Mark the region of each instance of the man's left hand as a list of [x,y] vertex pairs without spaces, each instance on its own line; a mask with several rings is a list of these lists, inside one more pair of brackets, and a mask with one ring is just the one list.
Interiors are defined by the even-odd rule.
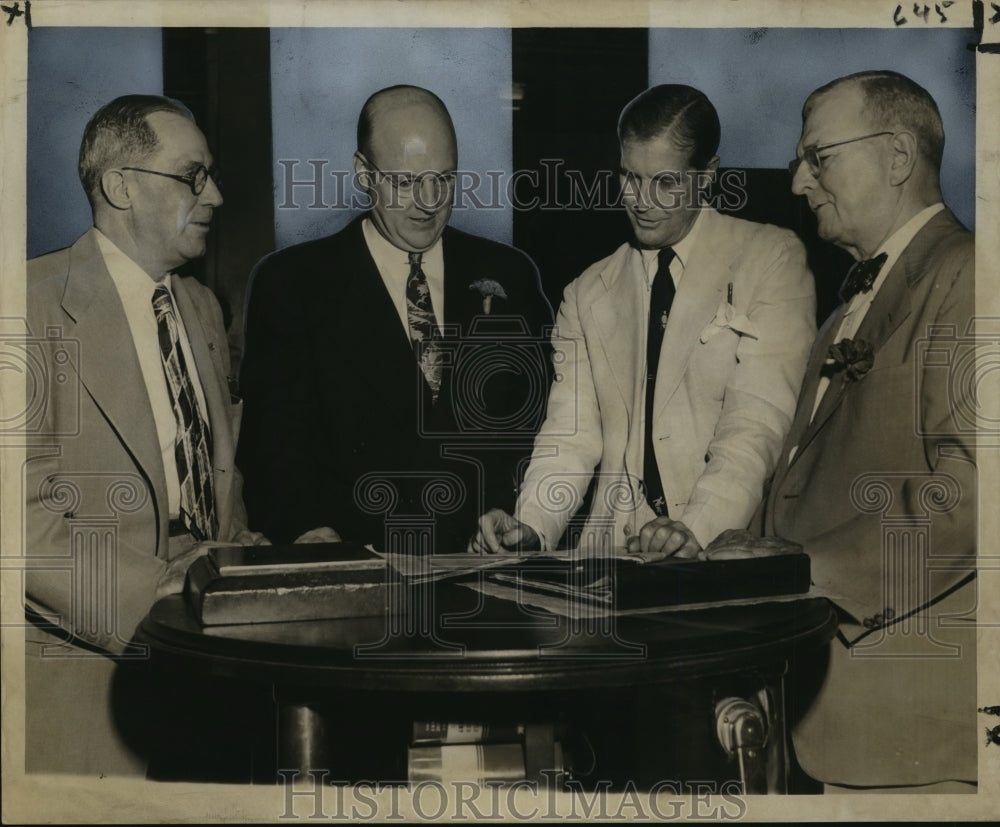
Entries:
[[257,545],[272,545],[263,533],[243,530],[237,533],[232,541],[216,541],[212,540],[199,543],[189,550],[179,555],[168,562],[166,568],[161,574],[157,583],[155,593],[156,599],[169,595],[182,592],[185,584],[187,571],[194,561],[203,556],[213,547],[227,546],[234,547]]
[[[244,529],[238,532],[233,539],[233,544],[241,546],[248,546],[271,545],[271,542],[263,533]],[[225,545],[222,543],[216,543],[216,545]]]
[[187,570],[197,559],[203,556],[213,547],[221,545],[237,545],[233,543],[221,543],[214,540],[200,543],[169,561],[160,576],[155,588],[155,599],[159,599],[168,595],[177,594],[183,591],[185,583]]
[[628,553],[637,555],[646,562],[655,562],[669,557],[684,558],[695,558],[701,550],[701,546],[691,531],[683,522],[672,520],[668,517],[658,517],[643,526],[638,535],[630,538],[627,544]]

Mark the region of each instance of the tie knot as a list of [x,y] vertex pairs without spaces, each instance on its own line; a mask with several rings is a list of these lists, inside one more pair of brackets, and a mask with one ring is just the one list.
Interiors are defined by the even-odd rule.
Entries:
[[873,258],[859,261],[853,266],[841,290],[841,296],[844,302],[850,301],[856,294],[869,292],[878,276],[881,269],[887,259],[887,253],[883,253]]
[[172,302],[170,294],[166,286],[160,284],[154,290],[152,297],[152,303],[155,311],[162,312],[172,310]]
[[408,260],[411,267],[420,267],[422,260],[422,252],[408,252]]
[[675,256],[675,253],[671,246],[661,248],[658,254],[658,269],[668,268]]

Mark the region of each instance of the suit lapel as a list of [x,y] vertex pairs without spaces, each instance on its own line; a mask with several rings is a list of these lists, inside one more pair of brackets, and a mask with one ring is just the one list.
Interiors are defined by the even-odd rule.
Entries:
[[[479,292],[469,286],[476,280],[477,274],[469,272],[470,266],[462,252],[458,237],[446,227],[442,239],[444,267],[444,317],[443,321],[446,326],[457,326],[460,336],[467,335],[473,319],[482,312],[482,297]],[[499,313],[504,309],[494,302],[493,313]]]
[[911,314],[911,288],[920,275],[910,264],[910,256],[905,255],[905,250],[887,277],[860,326],[855,338],[866,340],[872,345],[876,358],[879,351],[899,326]]
[[194,299],[183,279],[175,277],[172,282],[173,293],[176,298],[178,313],[182,319],[206,403],[213,448],[213,478],[220,537],[227,536],[231,515],[231,489],[233,481],[233,459],[235,452],[233,440],[230,397],[219,349],[228,346],[227,341],[218,342],[208,336]]
[[[829,318],[819,333],[812,349],[807,369],[800,392],[796,410],[785,446],[796,447],[795,457],[789,463],[788,458],[789,447],[779,459],[779,463],[775,479],[780,479],[783,470],[787,470],[802,453],[805,447],[815,433],[815,429],[810,430],[813,409],[823,366],[826,360],[829,347],[842,322],[845,306],[841,305]],[[827,395],[833,392],[832,386],[827,389]]]
[[[921,228],[903,251],[889,273],[860,325],[854,338],[866,340],[872,345],[876,366],[879,366],[879,354],[893,334],[910,314],[912,306],[912,292],[925,275],[925,266],[930,249],[944,227],[956,221],[946,209],[936,214]],[[796,455],[798,457],[842,403],[847,395],[850,383],[834,376],[815,416],[807,429]],[[809,380],[818,383],[818,375],[829,346],[834,340],[845,310],[842,305],[820,352],[816,353],[810,365]]]
[[416,414],[416,393],[419,370],[408,335],[404,329],[393,301],[365,242],[360,218],[349,228],[353,236],[348,239],[350,260],[344,268],[344,277],[328,280],[329,288],[341,294],[334,301],[317,303],[321,307],[342,307],[344,312],[337,338],[346,351],[342,356],[353,364],[352,373],[367,391],[359,395],[409,428],[413,427]]
[[713,318],[721,302],[725,300],[727,282],[732,281],[732,266],[728,260],[720,257],[717,252],[721,236],[717,229],[717,214],[707,210],[699,230],[700,236],[684,268],[684,272],[673,302],[664,336],[656,383],[656,414],[660,415],[681,381],[701,331]]
[[[910,312],[909,288],[905,276],[905,267],[901,258],[896,263],[880,289],[854,337],[855,341],[864,340],[871,343],[877,364],[879,350]],[[813,418],[806,442],[821,428],[843,401],[851,382],[842,373],[833,377]],[[824,360],[829,346],[834,343],[835,335],[832,335],[822,353]],[[842,320],[844,307],[839,314]],[[839,321],[833,332],[840,326]]]
[[608,264],[601,276],[606,292],[591,306],[601,344],[626,410],[631,413],[636,403],[635,394],[644,370],[645,358],[639,359],[646,322],[643,317],[641,257],[631,247],[625,246]]
[[61,306],[73,323],[66,332],[67,338],[76,338],[80,343],[79,377],[88,393],[150,481],[159,515],[167,515],[166,482],[153,414],[126,316],[117,291],[105,265],[93,229],[74,244],[70,252],[70,266]]

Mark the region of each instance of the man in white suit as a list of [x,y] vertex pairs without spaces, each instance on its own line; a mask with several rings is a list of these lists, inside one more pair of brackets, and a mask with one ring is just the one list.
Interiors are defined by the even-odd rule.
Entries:
[[661,85],[643,92],[624,108],[618,124],[624,205],[635,236],[566,287],[553,338],[556,372],[547,411],[513,516],[494,508],[482,516],[470,550],[493,552],[514,548],[556,548],[599,466],[599,477],[580,547],[627,548],[651,560],[669,556],[692,557],[725,529],[745,527],[761,500],[790,423],[809,350],[815,334],[815,293],[803,246],[791,231],[723,216],[703,203],[719,164],[720,121],[712,104],[701,91],[683,85]]

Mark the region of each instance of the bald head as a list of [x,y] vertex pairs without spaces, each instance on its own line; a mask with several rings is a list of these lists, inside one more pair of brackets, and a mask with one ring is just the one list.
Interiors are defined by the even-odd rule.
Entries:
[[363,107],[358,121],[357,136],[358,151],[378,165],[380,157],[412,154],[413,147],[404,146],[404,142],[415,140],[434,147],[437,152],[453,155],[457,163],[457,146],[453,122],[443,102],[431,91],[415,86],[399,85],[380,90],[369,97]]
[[451,214],[457,162],[457,144],[453,123],[443,102],[428,90],[411,86],[395,86],[380,91],[371,96],[363,107],[358,123],[358,150],[355,154],[355,168],[359,181],[371,200],[370,219],[380,234],[398,249],[410,252],[422,252],[434,245],[442,234]]

